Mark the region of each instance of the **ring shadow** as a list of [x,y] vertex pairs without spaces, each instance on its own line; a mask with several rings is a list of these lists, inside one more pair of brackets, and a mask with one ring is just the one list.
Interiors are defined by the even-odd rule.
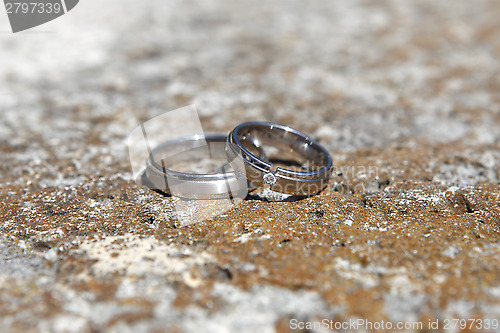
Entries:
[[146,174],[146,173],[145,169],[141,174],[139,178],[139,183],[140,185],[148,187],[151,190],[165,197],[172,197],[172,195],[157,188],[148,178]]
[[292,195],[283,199],[284,200],[270,200],[265,197],[255,194],[251,194],[249,193],[245,198],[245,200],[252,201],[273,202],[294,202],[303,200],[313,196],[314,195]]

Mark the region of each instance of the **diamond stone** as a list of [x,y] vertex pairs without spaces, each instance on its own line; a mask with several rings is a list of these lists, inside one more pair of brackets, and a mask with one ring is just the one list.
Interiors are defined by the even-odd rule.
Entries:
[[264,183],[271,185],[275,184],[276,182],[276,178],[272,173],[268,173],[264,175],[263,178]]

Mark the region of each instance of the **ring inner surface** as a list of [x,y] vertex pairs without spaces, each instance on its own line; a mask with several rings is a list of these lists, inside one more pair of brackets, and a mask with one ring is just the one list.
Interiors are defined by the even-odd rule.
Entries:
[[242,146],[255,156],[259,156],[259,151],[262,151],[271,165],[271,169],[274,170],[279,167],[288,170],[304,172],[312,172],[319,171],[327,167],[329,162],[328,156],[320,147],[316,145],[308,138],[293,132],[287,131],[281,128],[265,126],[264,125],[246,128],[242,128],[237,135]]
[[168,172],[172,171],[187,174],[198,175],[217,174],[222,172],[226,173],[235,171],[227,162],[227,158],[224,150],[225,144],[225,139],[217,140],[210,140],[206,139],[206,146],[203,140],[190,139],[173,143],[167,143],[160,146],[155,149],[152,154],[152,163],[157,169]]

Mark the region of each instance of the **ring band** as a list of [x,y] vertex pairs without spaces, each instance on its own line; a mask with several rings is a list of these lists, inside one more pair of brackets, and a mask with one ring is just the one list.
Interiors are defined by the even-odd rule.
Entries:
[[[310,195],[317,194],[326,187],[333,168],[331,156],[325,148],[305,134],[287,126],[266,122],[246,122],[233,129],[227,137],[226,148],[226,153],[230,161],[244,161],[246,176],[252,188],[268,184],[273,191],[289,194],[300,195]],[[264,144],[268,150],[273,148],[279,151],[279,158],[275,161],[269,159]],[[301,167],[296,170],[288,169],[289,164]],[[287,164],[286,169],[275,164]],[[260,158],[256,156],[261,151]]]
[[[166,142],[153,149],[148,158],[146,171],[146,175],[150,183],[157,189],[169,194],[186,199],[231,199],[235,197],[244,198],[248,192],[247,179],[242,175],[237,177],[234,171],[235,163],[227,163],[227,156],[224,151],[226,136],[218,135],[197,136],[199,135]],[[190,158],[207,162],[224,161],[212,167],[213,173],[197,173],[197,170],[189,170],[189,172],[181,172],[173,170],[172,163],[180,164],[184,162],[192,167],[193,163],[188,164]],[[203,153],[208,154],[206,158],[202,157]]]

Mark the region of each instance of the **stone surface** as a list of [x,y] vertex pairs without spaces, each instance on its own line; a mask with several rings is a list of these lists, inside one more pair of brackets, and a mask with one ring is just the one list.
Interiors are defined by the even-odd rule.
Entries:
[[[462,318],[500,319],[500,165],[500,2],[492,0],[464,1],[270,1],[264,5],[249,1],[107,1],[82,1],[69,14],[36,29],[14,35],[9,32],[6,14],[0,14],[0,139],[0,326],[2,331],[101,332],[177,332],[289,332],[292,319],[304,321],[364,319],[424,323],[423,332],[428,321]],[[125,141],[132,128],[161,113],[196,103],[206,132],[226,133],[242,121],[263,120],[285,124],[310,134],[332,153],[337,173],[326,190],[316,196],[299,200],[258,190],[232,210],[202,223],[179,228],[175,224],[173,201],[132,181]]]

